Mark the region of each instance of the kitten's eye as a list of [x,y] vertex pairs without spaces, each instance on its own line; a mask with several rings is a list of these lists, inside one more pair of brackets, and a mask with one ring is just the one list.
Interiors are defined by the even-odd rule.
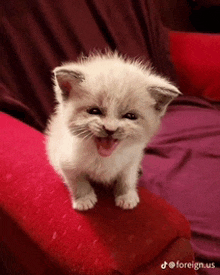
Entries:
[[102,113],[100,109],[98,108],[90,108],[92,109],[88,109],[87,111],[89,114],[96,115],[102,115]]
[[137,119],[137,115],[136,115],[132,113],[127,113],[122,117],[125,118],[132,120],[136,120]]

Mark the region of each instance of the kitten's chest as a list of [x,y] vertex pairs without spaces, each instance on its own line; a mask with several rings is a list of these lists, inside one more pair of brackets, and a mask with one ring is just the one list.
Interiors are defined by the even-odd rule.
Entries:
[[90,164],[89,161],[86,166],[84,171],[88,176],[91,179],[98,182],[109,183],[113,183],[116,178],[123,168],[123,164],[119,162],[118,158],[111,158],[111,159],[96,157],[95,156],[90,160]]
[[128,166],[135,162],[139,162],[142,154],[140,148],[135,148],[130,147],[122,148],[119,147],[110,157],[101,157],[94,146],[85,146],[81,152],[80,156],[80,160],[78,163],[78,169],[82,171],[82,173],[86,174],[91,179],[97,182],[109,183],[113,183],[124,170],[128,168]]

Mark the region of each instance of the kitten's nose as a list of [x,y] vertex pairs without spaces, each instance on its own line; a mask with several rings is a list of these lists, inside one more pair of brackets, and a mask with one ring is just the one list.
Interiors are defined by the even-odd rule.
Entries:
[[104,126],[103,127],[103,128],[105,131],[107,135],[111,136],[117,131],[115,130],[111,130],[107,128]]

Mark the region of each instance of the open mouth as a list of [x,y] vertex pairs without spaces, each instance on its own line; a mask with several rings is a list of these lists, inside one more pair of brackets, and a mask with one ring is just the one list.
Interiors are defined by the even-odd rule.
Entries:
[[111,138],[112,137],[95,137],[95,141],[99,155],[103,157],[107,157],[111,155],[116,148],[119,143],[119,140]]

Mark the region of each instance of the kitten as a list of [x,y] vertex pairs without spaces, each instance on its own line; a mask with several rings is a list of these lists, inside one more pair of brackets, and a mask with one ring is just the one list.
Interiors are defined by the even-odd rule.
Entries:
[[55,95],[58,103],[56,111],[49,121],[47,131],[47,151],[50,162],[54,168],[62,177],[68,188],[71,195],[73,208],[79,210],[86,210],[94,207],[97,200],[94,190],[90,184],[92,180],[106,185],[115,182],[115,199],[116,205],[124,209],[133,209],[139,202],[139,197],[136,188],[141,161],[143,157],[143,152],[152,137],[158,130],[161,118],[164,114],[169,103],[180,94],[179,90],[164,78],[156,75],[148,65],[144,65],[137,61],[124,58],[116,53],[92,55],[77,62],[66,63],[54,70]]

